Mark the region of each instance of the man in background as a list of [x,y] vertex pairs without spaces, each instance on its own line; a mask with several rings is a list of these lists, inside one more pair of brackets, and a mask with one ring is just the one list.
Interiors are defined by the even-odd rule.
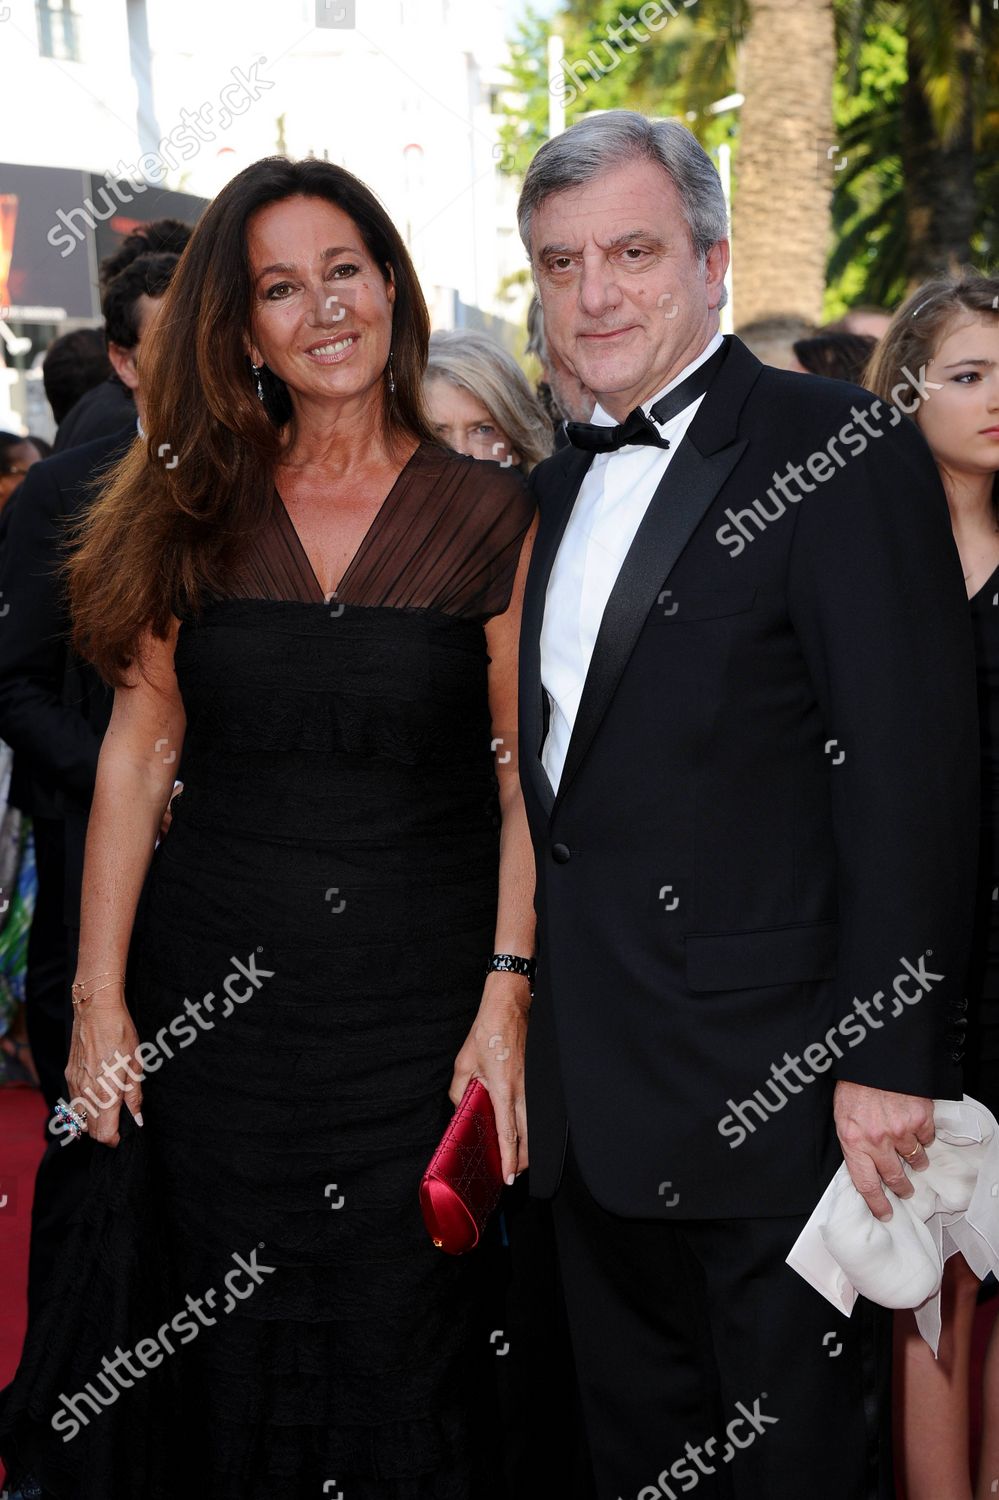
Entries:
[[[56,452],[62,452],[100,437],[112,436],[135,420],[135,408],[131,388],[121,379],[111,346],[115,338],[114,331],[105,327],[108,367],[99,381],[92,381],[68,411],[56,417],[59,427],[54,446]],[[168,218],[150,222],[124,239],[118,249],[101,263],[100,274],[102,301],[113,281],[139,257],[154,254],[181,254],[191,234],[191,227],[177,220]],[[43,367],[43,378],[49,396],[48,379],[45,373],[50,357],[60,343],[58,339],[46,357]],[[118,354],[128,354],[127,346],[118,344]]]
[[[69,643],[70,624],[60,570],[67,529],[95,499],[95,481],[128,450],[143,415],[137,354],[155,319],[178,260],[176,253],[135,258],[108,286],[104,300],[109,356],[116,375],[134,402],[131,419],[117,431],[32,466],[12,501],[0,563],[0,591],[7,607],[0,622],[0,735],[15,751],[9,801],[33,818],[39,890],[29,943],[27,986],[28,1037],[49,1111],[65,1092],[64,1071],[72,1022],[70,979],[75,968],[85,835],[101,742],[110,716],[112,694],[91,667],[74,655]],[[86,1183],[90,1144],[85,1137],[68,1152],[49,1134],[36,1184],[29,1269],[29,1299],[35,1303],[64,1240],[65,1223]]]

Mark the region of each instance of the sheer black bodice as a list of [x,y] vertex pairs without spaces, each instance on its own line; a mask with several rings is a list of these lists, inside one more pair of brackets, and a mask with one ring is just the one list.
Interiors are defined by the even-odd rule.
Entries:
[[[403,468],[342,577],[333,598],[344,605],[435,610],[457,617],[482,621],[505,610],[530,510],[522,482],[517,472],[463,458],[429,445],[420,445]],[[328,603],[284,504],[276,492],[270,522],[248,548],[229,592],[235,598]]]

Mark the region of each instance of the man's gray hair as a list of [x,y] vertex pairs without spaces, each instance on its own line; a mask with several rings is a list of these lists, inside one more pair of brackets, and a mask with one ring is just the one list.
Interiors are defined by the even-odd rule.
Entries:
[[709,248],[728,235],[728,214],[722,186],[716,167],[690,130],[676,119],[651,119],[630,110],[614,110],[587,116],[547,142],[536,153],[526,173],[518,204],[518,227],[529,258],[532,214],[551,195],[578,186],[618,165],[644,158],[660,165],[676,186],[698,261],[703,268]]

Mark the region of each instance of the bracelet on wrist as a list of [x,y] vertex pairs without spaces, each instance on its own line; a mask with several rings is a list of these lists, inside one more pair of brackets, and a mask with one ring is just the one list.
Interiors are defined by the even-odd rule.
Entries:
[[[116,973],[112,971],[105,971],[92,976],[86,980],[74,981],[71,987],[71,994],[72,1006],[77,1007],[101,990],[119,985],[123,985],[125,981],[125,975]],[[104,984],[93,985],[96,979],[107,979]]]
[[536,962],[534,958],[527,958],[517,955],[505,953],[495,953],[488,964],[487,972],[505,972],[519,974],[528,979],[530,984],[534,985]]

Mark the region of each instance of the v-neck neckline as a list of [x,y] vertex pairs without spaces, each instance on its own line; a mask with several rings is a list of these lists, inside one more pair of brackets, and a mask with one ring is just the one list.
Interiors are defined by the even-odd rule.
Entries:
[[386,513],[398,490],[403,478],[424,446],[421,440],[400,470],[361,538],[332,592],[327,594],[324,589],[308,552],[276,483],[273,489],[274,497],[287,529],[313,581],[319,599],[326,605],[338,599],[341,588],[361,557],[379,522]]
[[969,605],[976,600],[985,592],[999,573],[999,564],[998,562],[992,573],[986,578],[978,589],[972,594],[968,598]]

